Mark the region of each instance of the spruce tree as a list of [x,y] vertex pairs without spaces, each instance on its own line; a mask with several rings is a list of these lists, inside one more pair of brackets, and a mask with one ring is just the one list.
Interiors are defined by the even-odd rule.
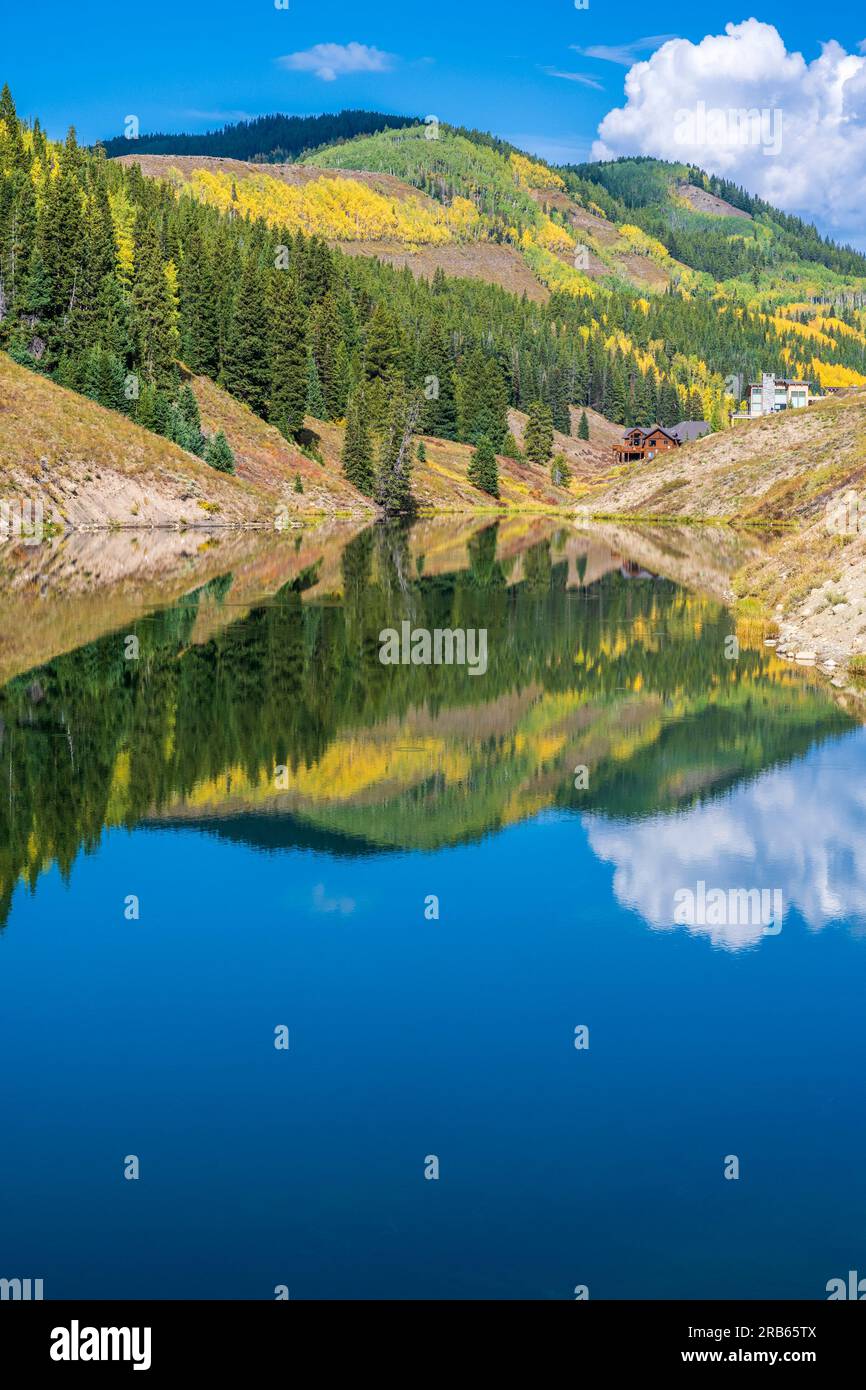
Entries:
[[670,427],[678,423],[682,417],[679,395],[675,385],[669,378],[664,378],[659,395],[659,423],[664,427]]
[[498,463],[495,450],[489,438],[482,436],[471,458],[468,471],[468,477],[470,482],[481,490],[496,498],[499,497]]
[[177,307],[173,298],[154,225],[150,221],[140,225],[140,237],[135,254],[135,272],[132,295],[132,330],[142,377],[159,390],[173,391],[177,378],[177,356],[180,342]]
[[456,435],[457,412],[455,394],[453,366],[444,334],[438,322],[434,322],[423,337],[418,354],[418,367],[424,398],[420,427],[424,433],[445,439],[454,439]]
[[216,378],[219,368],[219,298],[212,256],[200,230],[194,225],[185,240],[179,270],[178,286],[182,319],[182,332],[180,350],[182,359],[192,372]]
[[267,314],[261,274],[255,255],[251,251],[246,258],[234,302],[225,348],[222,371],[222,382],[227,390],[261,416],[265,414],[271,386],[271,372],[268,354],[268,333]]
[[544,464],[550,459],[553,447],[554,433],[550,410],[543,402],[536,401],[530,404],[524,440],[524,450],[527,457],[536,464]]
[[374,491],[374,480],[373,453],[370,435],[366,420],[363,393],[358,390],[349,403],[346,428],[341,460],[344,474],[349,482],[365,495],[372,496]]
[[556,487],[568,488],[571,480],[571,472],[566,457],[563,453],[559,452],[554,457],[551,466],[551,480]]
[[411,397],[402,386],[394,391],[384,432],[381,440],[375,491],[376,500],[387,514],[404,514],[415,509],[411,493],[412,439],[421,411],[420,399]]
[[582,440],[589,440],[589,427],[585,408],[581,413],[578,429],[578,438]]
[[364,356],[364,368],[366,379],[371,381],[401,374],[405,365],[405,349],[402,334],[392,313],[379,303],[370,318],[365,331]]
[[487,437],[497,450],[503,446],[508,429],[507,413],[508,407],[508,394],[504,379],[496,362],[489,358],[479,349],[475,349],[466,359],[460,370],[457,387],[458,435],[463,442],[477,444],[483,436]]
[[317,366],[313,355],[308,350],[306,365],[306,412],[318,420],[323,420],[327,418],[327,406],[322,389]]
[[49,180],[39,225],[39,248],[50,288],[50,304],[46,319],[51,321],[49,332],[53,345],[59,352],[65,345],[65,333],[67,320],[74,307],[76,291],[80,287],[84,247],[83,218],[83,197],[78,175],[79,167],[77,146],[74,131],[70,131],[60,156],[57,175]]
[[294,438],[303,424],[306,411],[308,390],[306,337],[307,317],[300,296],[297,280],[289,271],[275,270],[272,274],[269,303],[270,311],[270,391],[268,405],[268,418],[287,439]]
[[235,461],[233,453],[223,432],[219,431],[206,445],[204,457],[208,464],[219,471],[231,474],[235,474]]
[[517,461],[522,460],[522,455],[518,444],[513,433],[509,430],[506,436],[503,446],[499,452],[504,457]]

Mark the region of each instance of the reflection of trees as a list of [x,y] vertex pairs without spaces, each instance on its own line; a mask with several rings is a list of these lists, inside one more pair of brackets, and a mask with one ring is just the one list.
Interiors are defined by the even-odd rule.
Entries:
[[[593,761],[592,800],[579,802],[634,815],[704,794],[807,746],[818,732],[843,727],[844,718],[761,651],[743,650],[737,663],[723,656],[731,621],[725,611],[664,581],[638,585],[613,572],[581,597],[565,594],[566,564],[553,564],[547,543],[524,552],[522,580],[507,588],[493,524],[471,539],[468,568],[455,574],[425,575],[409,562],[405,530],[389,524],[357,536],[342,553],[343,602],[302,602],[302,591],[317,580],[309,570],[269,602],[196,644],[193,631],[203,602],[223,603],[230,576],[137,623],[140,659],[125,660],[125,633],[103,638],[11,682],[0,693],[0,780],[0,913],[5,913],[17,879],[33,882],[51,859],[67,874],[78,851],[95,846],[106,823],[129,824],[239,769],[253,786],[269,779],[275,766],[313,768],[345,730],[374,730],[413,711],[449,712],[472,772],[464,778],[405,791],[423,810],[410,817],[396,790],[374,807],[347,807],[341,829],[377,823],[388,843],[414,833],[423,813],[439,844],[498,824],[516,785],[531,786],[538,804],[578,804],[549,748],[569,750],[595,739],[584,761]],[[487,628],[488,672],[478,679],[460,667],[381,666],[378,632],[405,619],[415,626]],[[480,738],[473,733],[493,717],[487,712],[531,690],[533,717],[516,742],[513,721]]]

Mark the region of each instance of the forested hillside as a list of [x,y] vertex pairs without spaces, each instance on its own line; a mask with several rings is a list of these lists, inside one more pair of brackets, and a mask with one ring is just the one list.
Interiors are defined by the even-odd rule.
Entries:
[[[862,307],[866,296],[866,256],[852,248],[839,247],[802,220],[782,212],[729,181],[692,166],[638,157],[568,167],[560,171],[571,193],[584,201],[594,201],[607,217],[619,223],[632,222],[664,246],[671,256],[722,285],[725,296],[755,305],[778,306],[797,298]],[[799,284],[799,293],[791,293],[794,284]]]
[[[509,406],[530,413],[535,462],[553,465],[550,426],[569,433],[571,405],[593,407],[617,424],[704,418],[723,429],[731,404],[724,382],[731,373],[798,372],[826,385],[866,380],[866,343],[860,309],[816,312],[809,299],[775,306],[737,302],[692,269],[678,273],[667,251],[636,225],[607,222],[580,180],[569,195],[563,175],[487,136],[417,126],[361,138],[320,153],[296,175],[287,167],[235,177],[195,168],[179,177],[146,178],[138,165],[79,148],[73,130],[62,145],[48,141],[38,124],[19,121],[8,88],[0,96],[0,344],[16,361],[127,416],[229,472],[235,467],[229,440],[203,433],[195,394],[183,382],[182,367],[211,378],[315,458],[315,444],[303,420],[345,421],[345,478],[389,512],[410,510],[414,434],[460,441],[478,449],[478,491],[496,498],[496,455],[520,452],[507,427]],[[341,255],[333,221],[352,216],[379,237],[383,201],[405,237],[443,235],[457,245],[518,247],[550,290],[546,302],[535,302],[479,280],[414,276],[370,258]],[[636,261],[672,265],[664,292],[642,294],[615,273],[596,281],[573,264],[580,239],[595,236],[628,248]]]
[[[151,133],[135,136],[134,148],[141,153],[174,154],[192,154],[227,157],[275,164],[297,158],[302,154],[322,146],[387,129],[416,124],[417,118],[359,110],[345,110],[338,113],[306,117],[276,114],[228,124],[218,131],[195,134]],[[124,134],[103,140],[101,144],[110,158],[130,153],[131,140]]]

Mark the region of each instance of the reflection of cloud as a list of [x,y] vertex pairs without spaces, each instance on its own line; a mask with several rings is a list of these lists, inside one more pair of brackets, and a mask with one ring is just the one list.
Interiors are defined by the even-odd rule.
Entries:
[[[818,929],[833,921],[866,915],[866,732],[858,731],[840,742],[825,744],[796,765],[771,771],[720,800],[680,813],[634,822],[616,822],[589,815],[585,820],[590,846],[599,858],[614,864],[614,892],[619,901],[639,913],[654,928],[674,926],[674,896],[679,888],[694,888],[699,881],[724,890],[756,887],[782,890],[786,912],[796,908],[811,928]],[[708,935],[714,944],[734,950],[762,939],[760,925],[689,926],[689,930]]]
[[354,912],[356,905],[355,900],[348,898],[333,898],[326,896],[324,884],[317,884],[313,892],[313,905],[315,912],[330,913],[338,912],[343,915],[348,915]]

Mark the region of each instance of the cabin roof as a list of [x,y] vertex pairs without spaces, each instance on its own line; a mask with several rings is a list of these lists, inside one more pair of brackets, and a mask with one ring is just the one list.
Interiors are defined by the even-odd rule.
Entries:
[[670,431],[681,443],[694,440],[701,437],[710,431],[710,425],[706,420],[694,421],[688,420],[679,422]]

